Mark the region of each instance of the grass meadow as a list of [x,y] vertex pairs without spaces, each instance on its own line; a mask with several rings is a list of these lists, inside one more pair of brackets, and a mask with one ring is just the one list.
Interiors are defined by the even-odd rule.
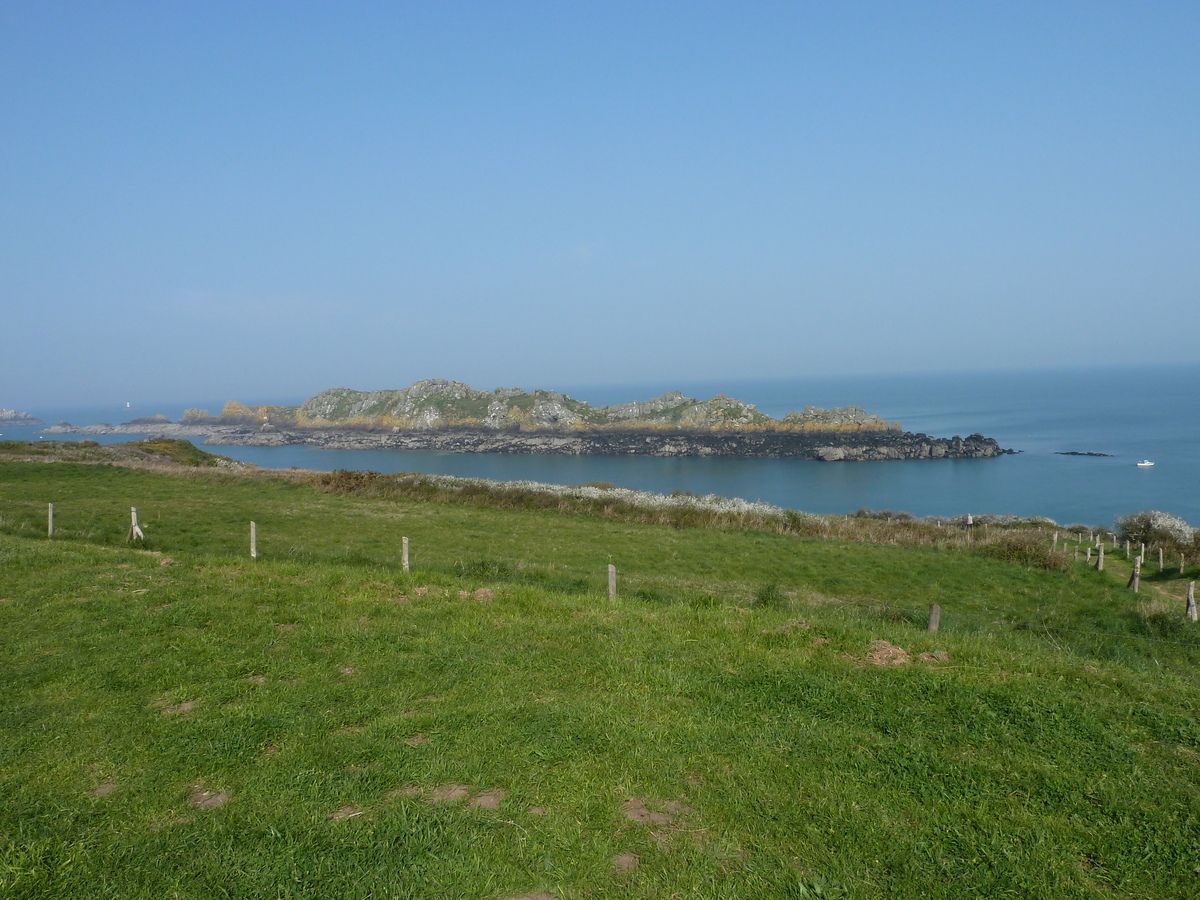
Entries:
[[[1200,881],[1200,631],[1181,616],[1180,588],[1196,571],[1148,579],[1137,596],[1127,590],[1116,558],[1105,573],[1073,561],[1047,567],[1013,564],[972,545],[921,545],[857,539],[840,526],[828,537],[741,526],[679,527],[563,508],[535,509],[328,490],[307,475],[0,459],[0,898],[682,898],[1191,898]],[[927,609],[940,604],[941,631],[925,631]],[[146,540],[126,541],[134,506]],[[617,599],[607,596],[607,565],[619,570]],[[401,568],[401,538],[410,538],[411,571]],[[249,522],[256,522],[258,559],[249,558]],[[47,537],[47,503],[55,503],[55,537]]]

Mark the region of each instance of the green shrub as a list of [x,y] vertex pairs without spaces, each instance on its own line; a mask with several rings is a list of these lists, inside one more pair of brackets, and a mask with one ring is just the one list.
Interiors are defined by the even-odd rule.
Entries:
[[1055,554],[1039,535],[1027,533],[1007,533],[997,539],[979,545],[978,552],[988,557],[1019,565],[1048,570],[1060,570],[1069,567],[1065,556]]

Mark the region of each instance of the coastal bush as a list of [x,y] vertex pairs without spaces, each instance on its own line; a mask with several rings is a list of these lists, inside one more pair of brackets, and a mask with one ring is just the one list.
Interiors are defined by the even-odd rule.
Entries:
[[1119,517],[1115,520],[1115,525],[1120,536],[1134,543],[1161,544],[1176,546],[1192,546],[1194,539],[1194,532],[1190,525],[1181,518],[1158,510],[1146,510]]
[[979,545],[978,552],[985,556],[1018,565],[1049,570],[1061,570],[1069,567],[1065,555],[1055,554],[1038,533],[1008,533]]

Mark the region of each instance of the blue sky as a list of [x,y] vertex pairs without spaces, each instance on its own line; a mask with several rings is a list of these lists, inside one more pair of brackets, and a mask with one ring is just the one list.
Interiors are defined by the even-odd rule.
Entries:
[[72,3],[5,0],[0,18],[0,407],[226,397],[255,402],[301,399],[327,387],[391,388],[425,377],[457,378],[481,387],[713,381],[845,374],[1196,361],[1200,314],[1200,3],[886,2]]

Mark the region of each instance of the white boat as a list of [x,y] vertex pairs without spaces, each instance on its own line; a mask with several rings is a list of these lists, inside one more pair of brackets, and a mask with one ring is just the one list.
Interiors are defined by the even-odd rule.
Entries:
[[1152,467],[1155,465],[1154,462],[1147,459],[1142,459],[1135,464],[1139,467]]

